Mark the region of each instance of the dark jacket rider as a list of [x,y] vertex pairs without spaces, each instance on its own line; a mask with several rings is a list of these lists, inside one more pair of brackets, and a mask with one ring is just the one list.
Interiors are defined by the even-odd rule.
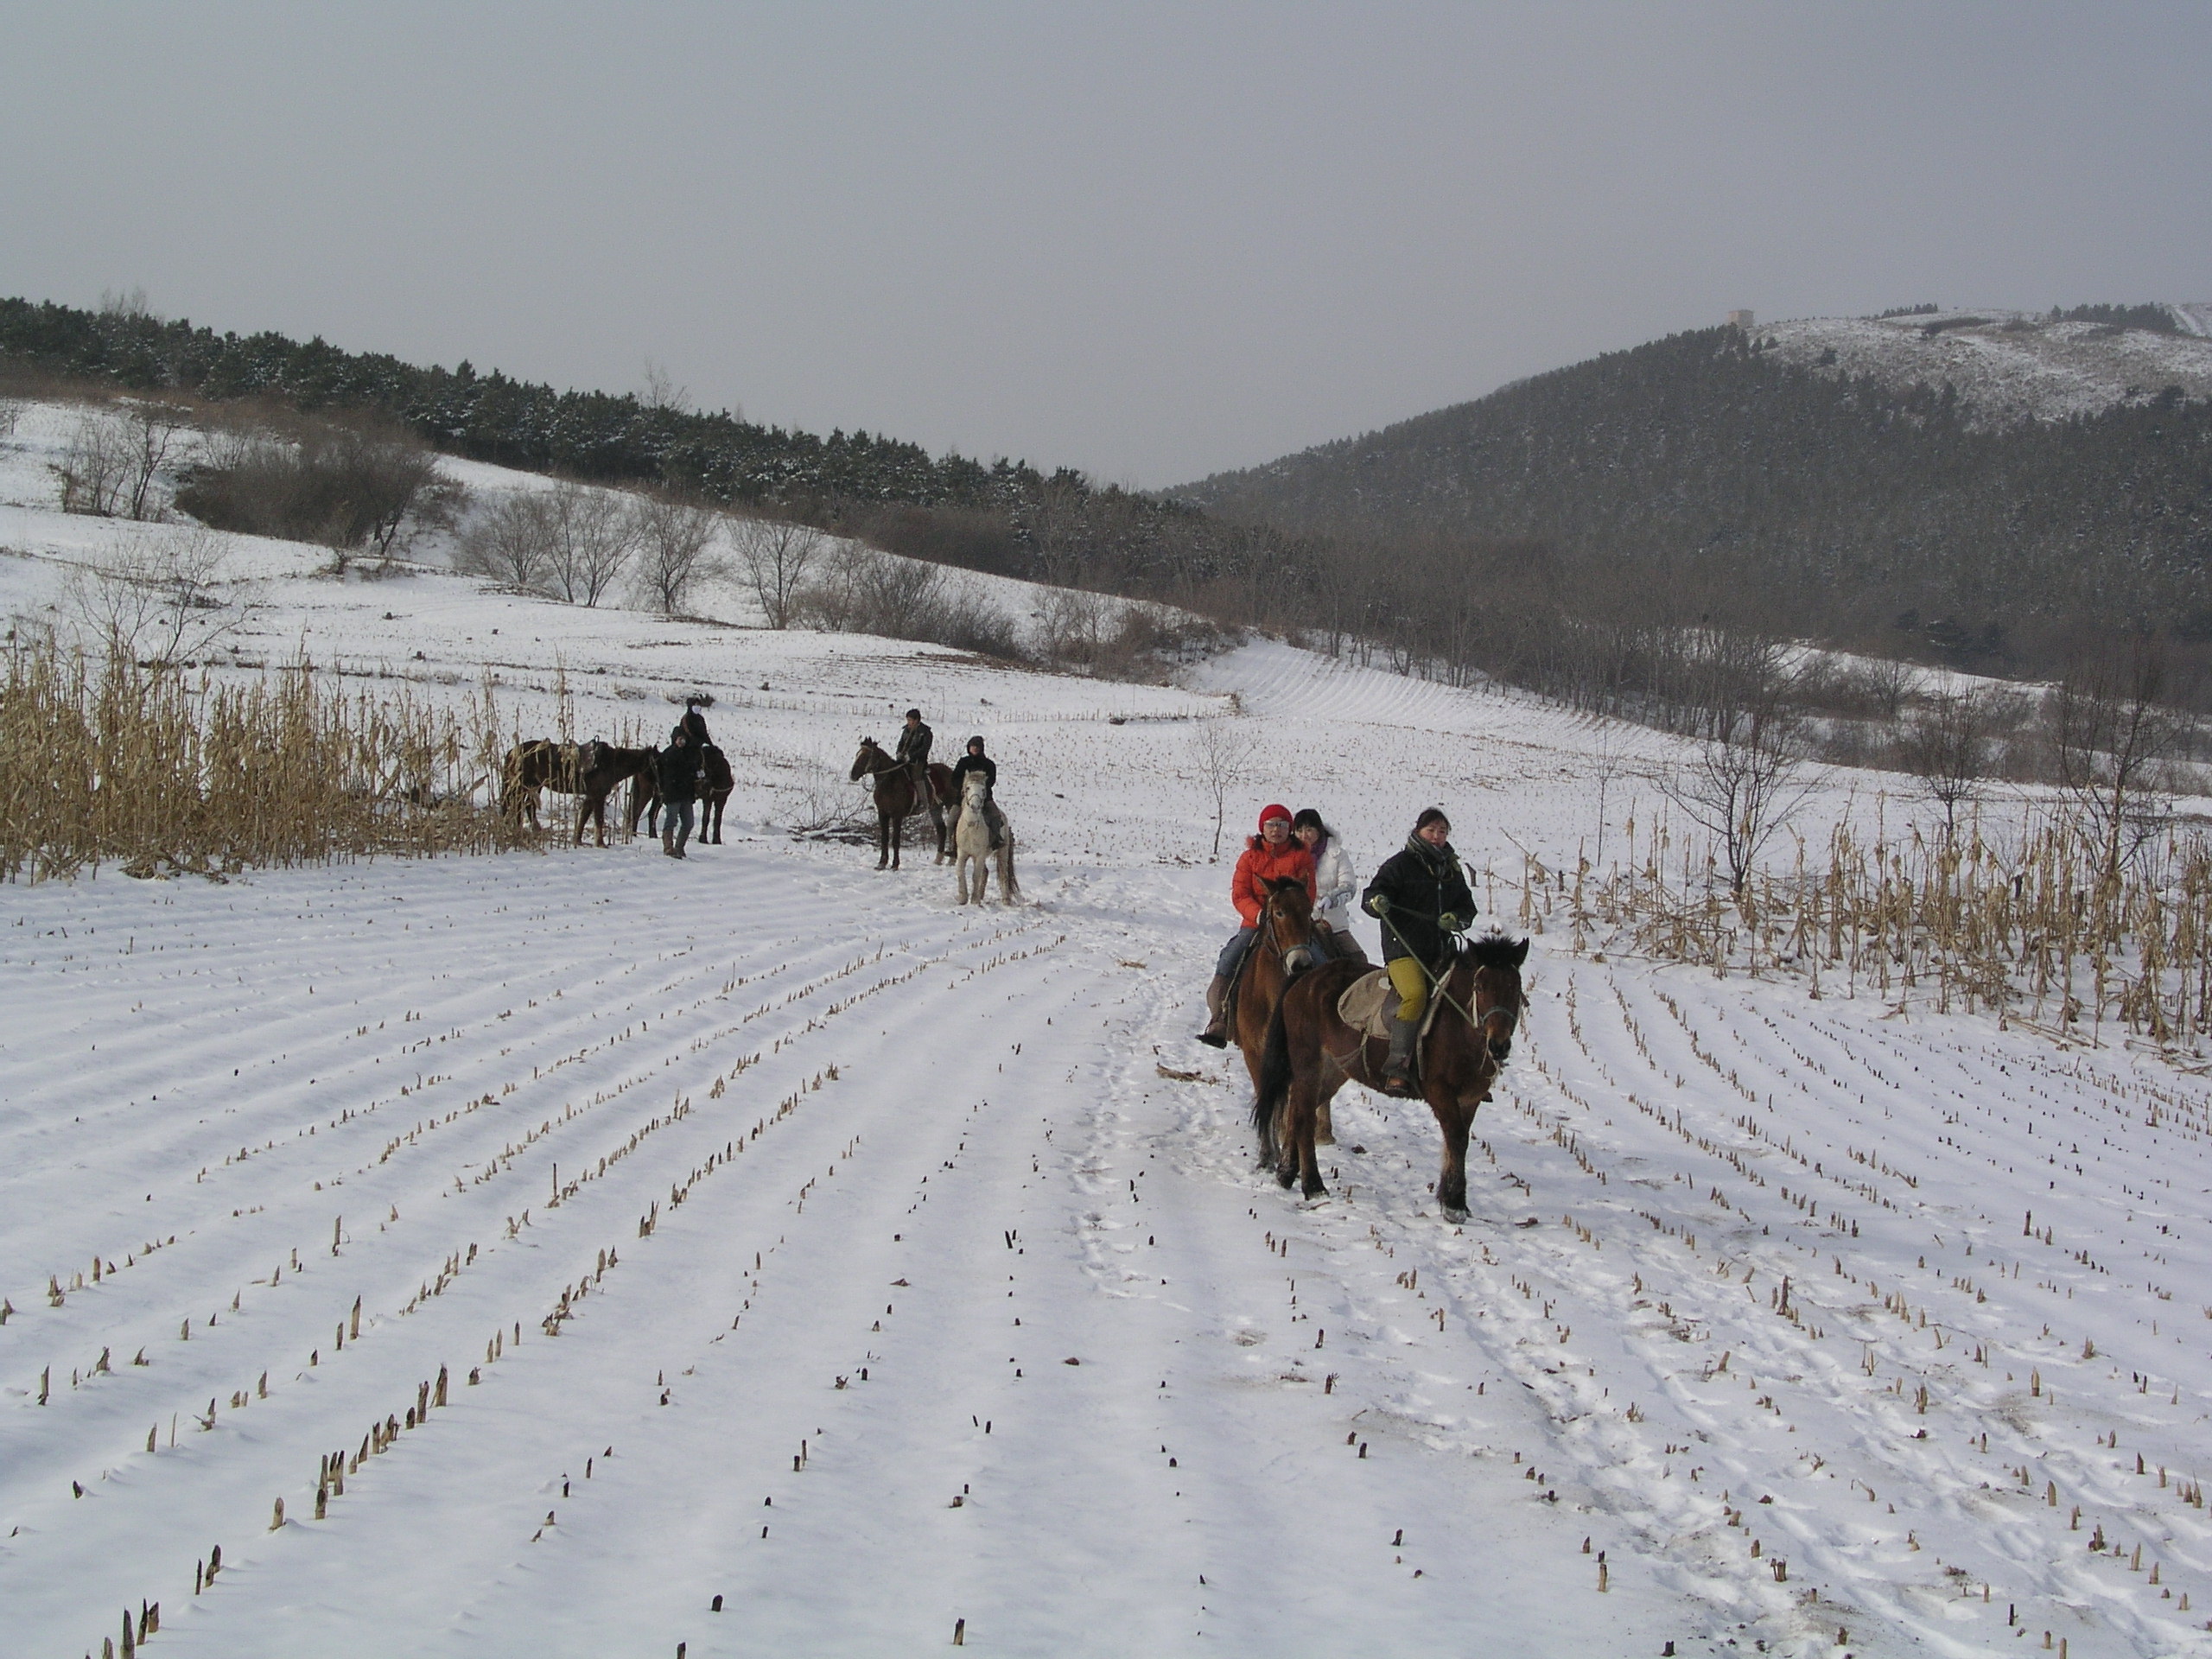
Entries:
[[1410,1095],[1414,1049],[1432,980],[1446,971],[1456,950],[1454,938],[1471,922],[1476,903],[1449,842],[1450,823],[1440,808],[1424,810],[1404,848],[1382,864],[1363,894],[1362,906],[1381,920],[1386,969],[1400,999],[1385,1068],[1385,1090],[1395,1095]]

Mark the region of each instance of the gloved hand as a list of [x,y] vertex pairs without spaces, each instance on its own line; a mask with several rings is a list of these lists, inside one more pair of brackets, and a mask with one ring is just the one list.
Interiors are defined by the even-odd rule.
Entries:
[[1388,896],[1378,893],[1368,900],[1366,907],[1370,913],[1379,918],[1388,913],[1391,906]]
[[1440,918],[1440,925],[1446,933],[1456,934],[1461,932],[1468,924],[1454,913],[1446,912]]

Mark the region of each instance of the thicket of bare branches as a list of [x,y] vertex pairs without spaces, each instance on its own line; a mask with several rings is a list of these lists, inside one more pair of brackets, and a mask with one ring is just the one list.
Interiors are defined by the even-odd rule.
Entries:
[[723,574],[723,563],[710,552],[725,518],[708,506],[671,495],[655,494],[639,498],[634,508],[638,548],[633,581],[639,596],[665,615],[683,613],[696,587]]
[[166,669],[201,661],[245,622],[249,595],[242,585],[226,580],[222,538],[200,526],[175,526],[115,542],[69,579],[66,604],[84,651],[143,668]]
[[790,628],[799,615],[816,565],[830,542],[822,532],[811,526],[793,521],[748,518],[736,522],[734,536],[739,568],[770,629]]
[[296,416],[288,411],[245,410],[229,412],[210,427],[200,458],[190,467],[176,499],[178,507],[215,528],[318,543],[341,554],[361,549],[387,557],[397,549],[404,529],[442,527],[453,521],[461,498],[460,487],[442,476],[434,452],[404,429],[365,416],[340,419]]

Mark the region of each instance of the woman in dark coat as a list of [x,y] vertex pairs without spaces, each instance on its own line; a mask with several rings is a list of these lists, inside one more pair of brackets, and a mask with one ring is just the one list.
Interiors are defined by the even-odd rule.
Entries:
[[1433,978],[1441,979],[1456,951],[1455,937],[1471,922],[1477,906],[1449,841],[1450,822],[1440,808],[1424,810],[1404,848],[1382,864],[1363,894],[1362,906],[1381,920],[1386,969],[1400,999],[1385,1067],[1386,1092],[1409,1096],[1414,1048]]

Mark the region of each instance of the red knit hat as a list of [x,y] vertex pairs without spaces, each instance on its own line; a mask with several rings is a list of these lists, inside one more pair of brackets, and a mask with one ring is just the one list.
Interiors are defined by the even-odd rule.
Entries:
[[1272,819],[1280,818],[1288,822],[1293,815],[1287,807],[1277,804],[1270,804],[1262,809],[1259,817],[1259,829],[1263,831],[1268,822]]

